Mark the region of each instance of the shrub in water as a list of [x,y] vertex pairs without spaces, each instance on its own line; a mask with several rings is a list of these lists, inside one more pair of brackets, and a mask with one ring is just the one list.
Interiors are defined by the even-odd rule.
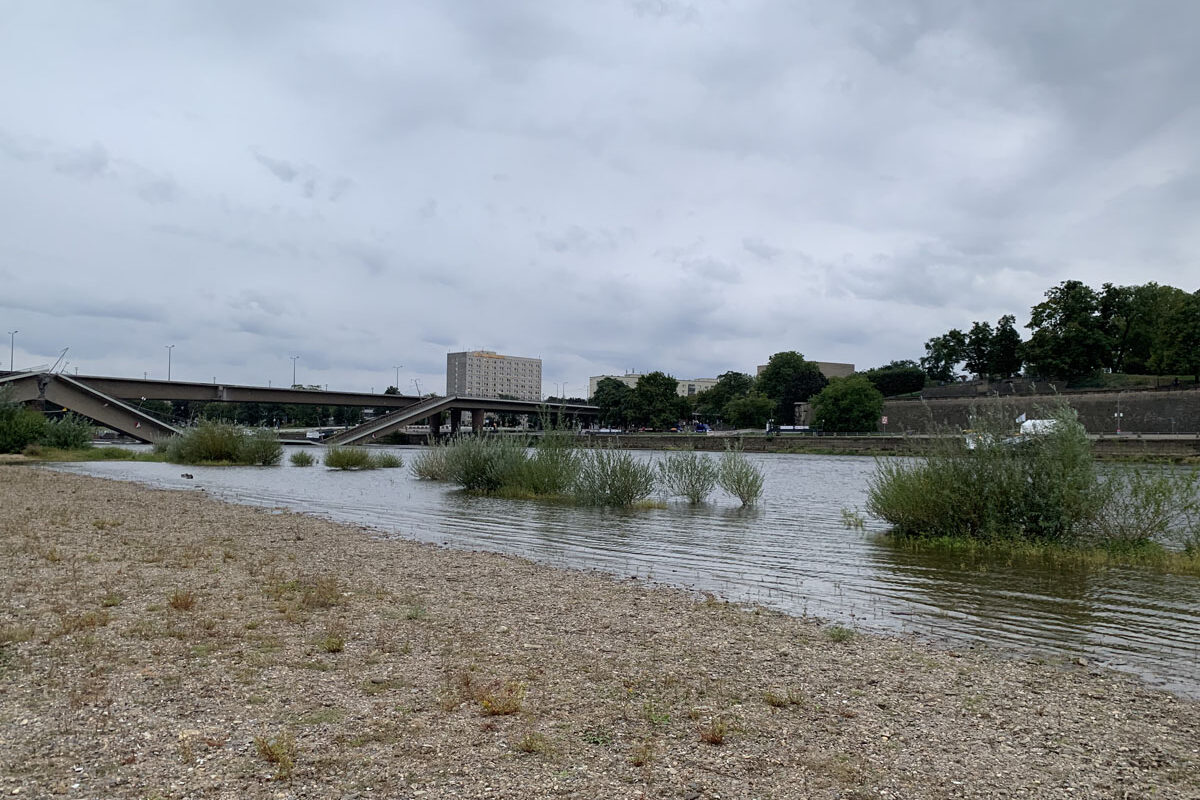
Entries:
[[237,462],[243,464],[270,466],[278,465],[282,459],[283,449],[277,435],[272,430],[260,428],[248,433],[242,434],[237,457]]
[[372,454],[371,461],[373,468],[387,469],[403,467],[403,458],[397,454],[386,452]]
[[693,452],[671,454],[657,464],[660,483],[667,496],[683,496],[693,505],[703,503],[715,487],[718,479],[718,466],[709,456]]
[[722,489],[740,500],[743,506],[753,505],[761,497],[764,480],[761,470],[749,461],[741,450],[729,449],[723,454],[718,469],[718,483]]
[[282,457],[282,447],[273,431],[263,429],[247,432],[233,425],[225,423],[203,422],[179,435],[155,444],[155,452],[163,453],[170,462],[187,464],[210,463],[225,463],[255,465],[277,465]]
[[973,448],[968,450],[961,437],[943,436],[937,452],[916,462],[891,460],[879,462],[868,488],[867,511],[891,523],[899,533],[982,538],[1020,538],[1042,541],[1070,541],[1085,531],[1100,510],[1104,500],[1088,439],[1072,410],[1064,403],[1042,414],[1055,421],[1048,431],[1025,438],[1015,434],[1012,409],[1003,407],[973,418]]
[[560,497],[569,495],[578,475],[580,467],[580,454],[575,448],[574,434],[561,430],[547,430],[538,441],[532,453],[517,466],[509,477],[508,487],[539,496]]
[[312,454],[305,450],[299,450],[292,453],[289,458],[290,463],[294,466],[301,467],[305,467],[312,466],[316,460]]
[[583,453],[580,459],[580,471],[571,495],[581,505],[617,507],[627,507],[648,499],[655,490],[655,468],[651,463],[640,461],[627,452],[597,448]]
[[69,450],[90,448],[92,446],[93,426],[87,419],[73,413],[68,413],[55,420],[47,420],[43,434],[40,439],[40,443],[49,447]]
[[365,449],[353,447],[335,447],[328,448],[324,461],[326,467],[345,470],[360,469],[371,469],[371,456]]
[[456,440],[448,450],[448,466],[451,481],[470,491],[494,492],[503,486],[515,484],[513,477],[523,465],[527,457],[524,441],[506,437],[471,436]]
[[1085,535],[1089,543],[1112,549],[1137,549],[1153,542],[1191,552],[1200,544],[1200,472],[1172,467],[1115,467],[1102,478],[1101,491],[1104,501],[1100,510],[1091,521]]

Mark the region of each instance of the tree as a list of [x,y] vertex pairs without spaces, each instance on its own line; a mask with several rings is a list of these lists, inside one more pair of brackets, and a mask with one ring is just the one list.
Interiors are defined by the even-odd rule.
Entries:
[[1077,378],[1092,374],[1108,364],[1110,359],[1111,341],[1105,330],[1100,314],[1100,297],[1082,282],[1071,280],[1045,291],[1046,300],[1034,307],[1027,327],[1033,331],[1026,348],[1026,361],[1036,375]]
[[655,371],[642,376],[633,390],[630,405],[633,423],[658,428],[670,427],[690,414],[690,403],[677,394],[678,380],[659,371]]
[[748,397],[756,384],[752,376],[734,371],[729,371],[720,375],[714,386],[697,394],[693,399],[695,413],[701,421],[710,422],[728,418],[727,405],[734,400]]
[[633,389],[621,381],[611,378],[603,378],[599,382],[590,403],[599,407],[599,421],[602,426],[609,427],[625,427],[630,421],[632,395]]
[[920,365],[930,379],[935,381],[948,382],[954,380],[956,366],[966,358],[967,338],[959,329],[952,329],[945,334],[929,339],[925,344],[926,356],[921,359]]
[[391,395],[395,395],[399,394],[399,389],[395,386],[390,385],[385,389],[384,394]]
[[1006,378],[1019,374],[1023,363],[1022,350],[1023,345],[1020,335],[1015,326],[1015,317],[1011,315],[1004,315],[999,320],[992,338],[988,370],[989,374],[1002,378]]
[[1200,290],[1182,298],[1171,311],[1164,315],[1162,326],[1160,353],[1157,357],[1162,366],[1156,372],[1176,372],[1190,374],[1200,383]]
[[775,402],[774,418],[779,421],[792,421],[795,416],[795,403],[807,401],[827,386],[828,381],[814,362],[808,361],[797,351],[786,351],[772,355],[756,383],[757,390]]
[[967,335],[965,354],[965,366],[968,371],[982,378],[987,378],[990,373],[990,367],[993,344],[994,333],[989,323],[976,321]]
[[872,431],[877,429],[883,409],[883,396],[865,376],[853,375],[848,377],[832,379],[827,387],[812,399],[813,420],[821,430],[853,432]]
[[722,413],[722,419],[736,428],[763,428],[774,412],[777,404],[769,398],[759,393],[752,393],[743,397],[737,397],[729,401],[725,406]]
[[926,375],[916,362],[909,360],[891,361],[883,366],[861,372],[879,391],[885,397],[918,392],[925,387]]

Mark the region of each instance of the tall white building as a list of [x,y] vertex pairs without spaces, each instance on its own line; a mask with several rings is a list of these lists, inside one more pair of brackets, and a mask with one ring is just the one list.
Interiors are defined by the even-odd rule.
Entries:
[[447,396],[489,397],[493,398],[506,395],[522,400],[541,401],[542,372],[540,359],[497,354],[493,351],[481,350],[447,354],[446,391]]

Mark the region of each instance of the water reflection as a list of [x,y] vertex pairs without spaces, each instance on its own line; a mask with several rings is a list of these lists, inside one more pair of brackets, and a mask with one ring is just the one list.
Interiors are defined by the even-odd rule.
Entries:
[[[406,469],[348,473],[317,468],[189,468],[195,480],[180,479],[178,467],[163,464],[104,462],[64,465],[63,469],[174,488],[203,489],[224,500],[271,507],[280,506],[374,528],[388,535],[459,547],[512,553],[555,565],[600,570],[720,593],[729,599],[753,601],[794,614],[813,614],[875,631],[915,633],[945,642],[978,644],[1068,656],[1078,655],[1137,673],[1173,690],[1200,696],[1200,579],[1118,569],[1098,571],[1010,563],[973,554],[916,553],[881,535],[882,526],[870,523],[861,532],[844,527],[841,509],[862,507],[873,460],[862,458],[765,454],[749,456],[765,470],[765,501],[755,509],[743,509],[728,498],[695,509],[682,503],[633,513],[470,496],[442,485],[415,481]],[[413,449],[395,448],[408,459]]]

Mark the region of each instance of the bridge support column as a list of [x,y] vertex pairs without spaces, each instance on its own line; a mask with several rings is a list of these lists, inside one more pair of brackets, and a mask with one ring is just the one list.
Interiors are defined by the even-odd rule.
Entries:
[[457,434],[462,422],[462,413],[461,409],[452,409],[449,411],[450,423],[450,435],[453,436]]
[[471,413],[472,429],[475,434],[480,434],[483,429],[485,418],[485,413],[483,409],[472,409]]
[[426,421],[429,427],[431,439],[435,443],[441,440],[442,435],[441,431],[442,415],[442,411],[428,417]]

